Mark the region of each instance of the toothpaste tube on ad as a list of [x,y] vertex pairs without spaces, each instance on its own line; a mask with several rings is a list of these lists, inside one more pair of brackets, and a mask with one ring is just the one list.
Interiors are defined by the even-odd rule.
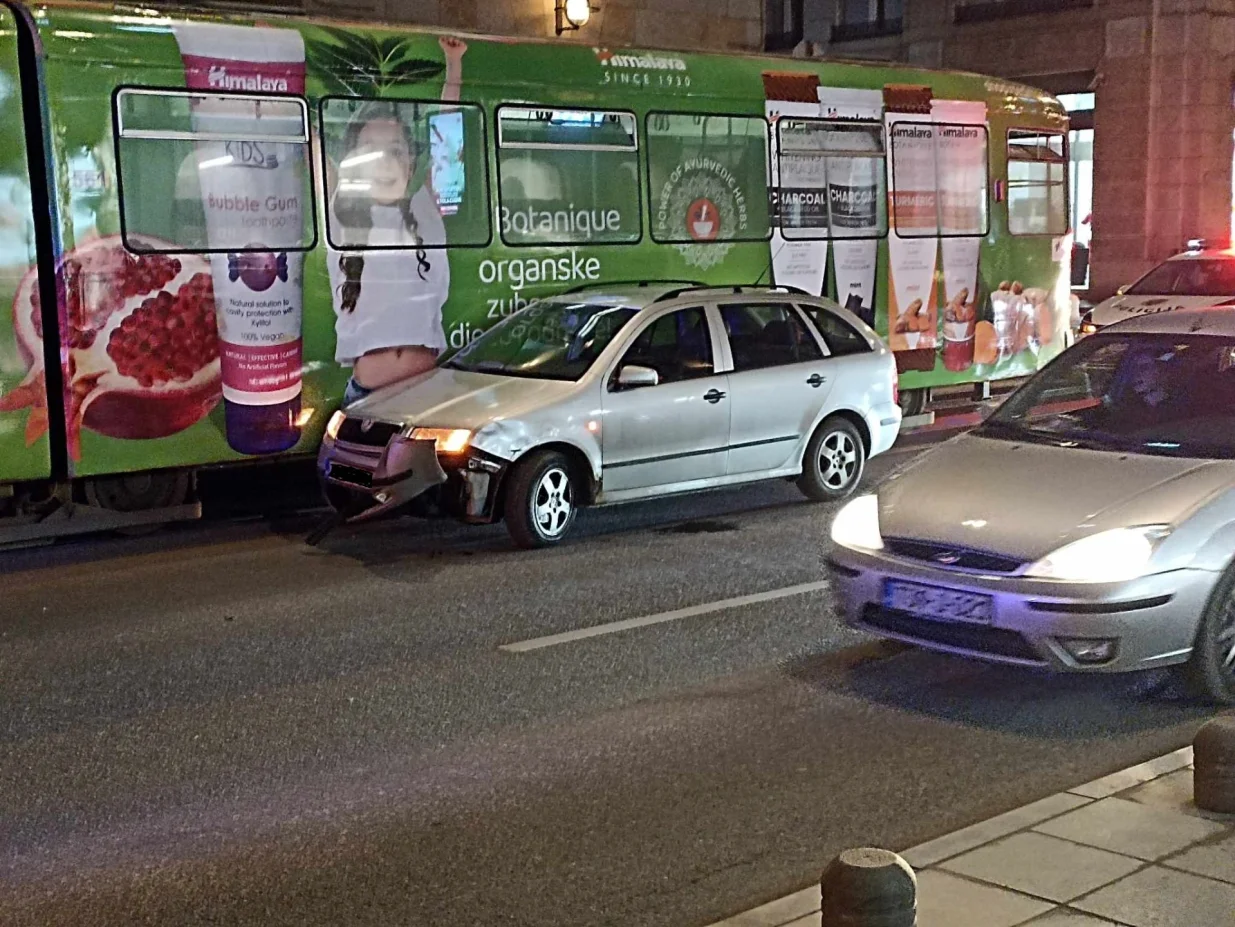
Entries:
[[206,24],[186,24],[174,27],[189,90],[201,92],[191,98],[192,125],[196,140],[197,164],[217,310],[227,438],[232,449],[250,455],[290,450],[299,440],[302,381],[302,330],[304,214],[308,208],[306,179],[307,123],[302,101],[286,95],[304,94],[305,58],[302,36],[294,30]]
[[772,124],[769,188],[776,192],[771,245],[773,281],[777,284],[797,287],[817,296],[822,294],[825,281],[827,253],[825,158],[818,141],[820,109],[817,100],[818,77],[811,74],[768,73],[764,75],[765,115]]
[[985,101],[932,100],[932,115],[935,125],[942,263],[945,308],[943,324],[945,369],[956,372],[967,370],[973,363],[977,314],[978,280],[981,237],[985,231],[987,152]]
[[829,222],[832,239],[833,278],[837,300],[873,327],[876,323],[875,286],[879,239],[886,224],[886,201],[882,187],[884,161],[881,124],[884,99],[880,91],[822,87],[819,91],[820,104],[826,118],[833,120],[829,145],[835,152],[828,159],[828,190]]
[[889,340],[893,350],[915,355],[904,359],[905,369],[932,370],[937,339],[937,316],[935,281],[938,229],[935,132],[929,114],[887,112],[889,149],[893,162],[891,199],[893,220],[888,239],[890,281]]

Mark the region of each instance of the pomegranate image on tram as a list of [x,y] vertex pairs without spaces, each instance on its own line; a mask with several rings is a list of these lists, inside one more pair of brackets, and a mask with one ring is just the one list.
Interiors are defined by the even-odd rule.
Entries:
[[[90,239],[64,256],[57,270],[56,289],[61,332],[67,433],[70,455],[79,460],[82,427],[112,438],[143,440],[168,437],[202,420],[221,399],[221,378],[213,283],[207,259],[196,255],[132,254],[117,235]],[[42,340],[45,331],[36,269],[29,271],[19,287],[12,308],[19,352],[29,371],[19,386],[0,397],[0,412],[28,409],[26,443],[37,441],[48,429]],[[152,251],[171,250],[171,244],[148,239],[140,243]]]

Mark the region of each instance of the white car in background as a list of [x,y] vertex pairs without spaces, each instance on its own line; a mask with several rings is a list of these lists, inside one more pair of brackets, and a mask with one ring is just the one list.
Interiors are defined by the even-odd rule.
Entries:
[[873,330],[834,302],[786,288],[645,283],[584,288],[534,303],[507,318],[427,374],[376,392],[333,416],[320,453],[319,469],[327,497],[343,519],[364,520],[411,503],[478,524],[504,519],[515,542],[527,548],[555,544],[567,535],[580,507],[631,501],[770,479],[793,478],[808,497],[820,501],[845,499],[858,485],[867,459],[892,447],[901,424],[894,356]]
[[1081,334],[1091,334],[1107,326],[1130,318],[1186,309],[1196,309],[1235,303],[1235,252],[1211,249],[1201,241],[1192,241],[1187,251],[1166,260],[1137,281],[1093,308],[1082,322]]

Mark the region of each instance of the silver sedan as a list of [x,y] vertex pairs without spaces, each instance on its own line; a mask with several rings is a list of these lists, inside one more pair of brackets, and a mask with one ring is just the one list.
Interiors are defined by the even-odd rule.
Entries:
[[829,565],[844,618],[852,626],[923,647],[1006,663],[1065,671],[1120,672],[1178,665],[1199,693],[1220,703],[1235,704],[1235,310],[1184,310],[1122,323],[1076,344],[1012,395],[978,429],[943,444],[892,475],[872,494],[856,497],[836,515]]

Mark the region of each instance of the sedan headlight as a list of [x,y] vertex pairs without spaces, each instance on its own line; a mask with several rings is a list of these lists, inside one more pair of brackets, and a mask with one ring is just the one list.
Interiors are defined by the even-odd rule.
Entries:
[[834,519],[831,528],[831,538],[837,545],[857,550],[874,551],[883,549],[883,542],[880,533],[877,496],[872,494],[858,497],[843,506]]
[[445,454],[457,454],[466,450],[469,446],[473,434],[469,429],[424,428],[413,428],[410,436],[412,440],[434,440],[437,452]]
[[1158,542],[1170,532],[1166,526],[1143,526],[1106,530],[1065,545],[1030,566],[1024,576],[1070,582],[1097,583],[1110,583],[1128,581],[1145,575]]
[[328,422],[325,431],[326,436],[331,440],[335,440],[346,418],[344,412],[340,410],[334,413]]

